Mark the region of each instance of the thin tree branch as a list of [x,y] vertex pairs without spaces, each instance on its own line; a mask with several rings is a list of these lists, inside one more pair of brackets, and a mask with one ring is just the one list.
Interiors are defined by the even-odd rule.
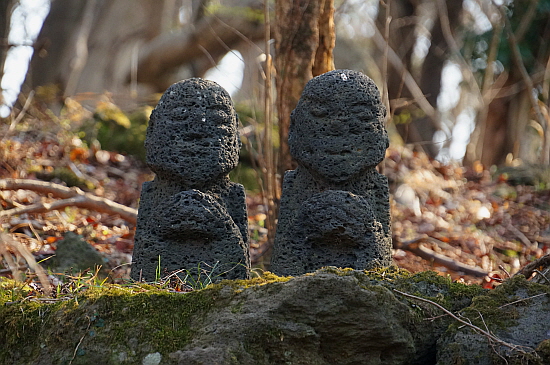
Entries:
[[[383,51],[382,70],[383,85],[382,86],[382,97],[383,103],[386,107],[387,111],[385,125],[388,126],[390,122],[393,118],[393,111],[390,107],[389,93],[388,88],[388,62],[389,42],[390,24],[392,20],[389,9],[391,5],[390,0],[387,0],[386,10],[387,17],[384,26],[384,39],[386,43],[386,46]],[[385,166],[382,163],[381,166]]]
[[50,194],[54,197],[64,199],[53,203],[42,203],[0,211],[0,217],[26,213],[36,213],[59,209],[69,206],[73,206],[110,214],[117,214],[129,223],[135,225],[137,220],[137,210],[109,200],[87,193],[76,187],[69,188],[62,185],[35,180],[23,179],[4,179],[0,181],[0,190],[29,190],[44,194]]
[[3,140],[8,137],[11,132],[15,129],[16,125],[20,122],[27,111],[31,105],[34,95],[34,90],[31,90],[29,93],[22,109],[17,116],[12,121],[7,132],[2,139]]
[[387,52],[387,59],[391,65],[403,75],[403,82],[408,89],[419,106],[426,115],[433,120],[437,120],[437,112],[426,98],[411,74],[406,68],[398,54],[393,49],[386,41],[380,31],[375,25],[372,20],[369,20],[375,32],[372,38],[377,47],[383,52]]
[[[227,15],[215,14],[208,14],[201,18],[192,30],[188,27],[168,34],[163,34],[144,45],[139,49],[137,79],[140,82],[148,83],[160,89],[165,89],[165,82],[163,78],[179,66],[202,55],[206,52],[216,60],[225,54],[225,49],[219,47],[219,44],[224,44],[230,49],[244,41],[253,42],[262,38],[264,33],[264,26],[260,20],[241,14],[231,14]],[[245,9],[260,9],[262,4],[259,0],[248,0],[239,7]]]
[[536,294],[536,295],[521,299],[505,304],[498,307],[498,309],[501,309],[507,306],[522,302],[523,302],[543,296],[548,295],[548,293],[538,293],[540,294]]
[[504,341],[495,336],[487,330],[484,330],[477,326],[476,326],[471,323],[460,318],[439,304],[433,301],[420,297],[410,294],[402,292],[396,289],[392,289],[393,291],[406,297],[425,302],[430,304],[438,308],[457,321],[461,323],[486,337],[495,343],[507,347],[524,355],[527,355],[534,352],[534,350],[527,347],[528,352],[522,349],[523,346],[512,344]]
[[463,72],[467,74],[468,83],[469,83],[472,90],[481,98],[482,93],[481,92],[471,69],[461,53],[460,48],[455,39],[452,33],[448,15],[447,3],[443,0],[438,0],[437,3],[438,12],[440,17],[441,27],[443,35],[452,52],[453,55],[456,59],[460,65]]
[[520,24],[514,33],[515,38],[517,43],[518,42],[522,41],[527,31],[531,25],[533,19],[537,12],[537,7],[540,0],[532,0],[529,5],[529,7],[527,11],[523,17]]
[[[483,78],[482,86],[480,92],[482,96],[480,99],[482,103],[481,107],[478,113],[479,134],[478,139],[479,141],[483,141],[485,137],[487,125],[487,118],[489,109],[489,105],[501,89],[499,86],[495,92],[493,87],[496,83],[494,80],[494,64],[496,60],[498,52],[498,47],[500,43],[500,38],[502,31],[502,26],[501,22],[493,22],[492,25],[493,29],[493,33],[488,54],[487,65]],[[481,143],[476,143],[475,152],[477,158],[481,159],[483,151],[483,147]],[[507,78],[503,78],[505,83]],[[490,91],[493,91],[492,96]]]
[[265,53],[266,57],[265,64],[264,111],[264,129],[263,148],[265,165],[262,170],[264,184],[262,194],[267,211],[266,227],[268,230],[268,240],[265,245],[267,249],[266,254],[263,261],[264,267],[269,267],[269,261],[271,258],[271,250],[275,235],[277,212],[277,207],[275,202],[277,194],[276,168],[275,157],[273,149],[273,103],[272,94],[273,68],[272,59],[270,51],[271,29],[269,1],[264,0],[264,14],[265,20],[264,31]]
[[77,40],[75,46],[75,55],[71,62],[71,67],[64,93],[67,96],[73,96],[81,74],[88,59],[88,44],[89,36],[93,26],[97,4],[97,0],[89,0],[85,6],[83,16],[80,27],[77,34]]

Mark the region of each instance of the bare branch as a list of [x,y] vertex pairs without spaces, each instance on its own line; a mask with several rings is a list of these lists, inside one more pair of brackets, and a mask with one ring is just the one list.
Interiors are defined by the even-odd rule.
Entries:
[[523,17],[520,24],[516,30],[514,34],[516,41],[519,42],[523,39],[527,31],[531,25],[533,19],[537,12],[537,7],[540,0],[531,0],[529,7],[527,11]]
[[486,330],[481,329],[480,327],[476,326],[469,322],[460,318],[439,304],[433,301],[420,297],[410,294],[402,292],[396,289],[392,290],[406,297],[425,302],[430,304],[438,308],[457,321],[461,323],[488,338],[493,342],[498,344],[509,348],[522,354],[526,355],[535,351],[531,348],[527,348],[526,347],[527,351],[523,350],[521,346],[509,343],[504,341],[493,335],[493,334]]
[[539,294],[525,298],[514,301],[500,306],[497,308],[501,309],[507,306],[522,302],[523,302],[539,297],[544,296],[549,294],[547,293],[539,293]]
[[423,236],[407,242],[395,242],[394,247],[411,252],[416,255],[424,259],[446,267],[455,272],[463,272],[464,274],[479,277],[484,277],[489,274],[485,270],[458,262],[448,257],[437,253],[419,244],[430,237]]
[[73,206],[110,214],[117,214],[129,223],[135,225],[137,220],[137,210],[112,201],[104,198],[98,197],[89,193],[84,192],[80,189],[75,187],[70,188],[57,184],[35,180],[23,179],[4,179],[0,181],[0,190],[19,190],[17,189],[29,190],[44,194],[50,194],[55,197],[64,199],[53,203],[39,203],[28,206],[20,207],[4,211],[0,211],[0,217],[26,213],[36,213],[59,209],[69,206]]
[[[390,46],[386,41],[376,26],[373,23],[372,26],[375,32],[372,38],[378,48],[385,53],[387,52],[387,59],[391,65],[403,75],[403,80],[405,85],[411,93],[418,105],[427,116],[433,120],[437,120],[437,112],[426,98],[411,74],[406,68],[399,56]],[[372,24],[372,20],[369,20]]]
[[226,53],[226,48],[219,47],[220,43],[231,49],[243,42],[243,38],[248,39],[252,42],[262,39],[264,32],[264,25],[262,21],[246,14],[247,10],[261,9],[263,3],[258,0],[248,0],[239,7],[244,11],[236,14],[209,14],[200,19],[194,28],[189,27],[167,34],[163,34],[144,45],[140,49],[138,59],[137,81],[154,85],[160,90],[164,90],[166,87],[164,78],[181,65],[198,58],[207,53],[216,61]]

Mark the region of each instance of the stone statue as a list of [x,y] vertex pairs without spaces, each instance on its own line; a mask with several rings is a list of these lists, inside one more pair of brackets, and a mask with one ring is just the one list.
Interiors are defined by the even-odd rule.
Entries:
[[228,173],[238,165],[240,142],[238,131],[238,118],[229,95],[222,87],[211,81],[194,78],[175,83],[168,88],[151,115],[145,142],[147,164],[156,175],[154,180],[143,184],[139,209],[131,277],[135,280],[154,281],[159,274],[163,276],[181,269],[179,277],[190,274],[204,278],[208,275],[213,279],[248,279],[250,267],[247,215],[243,185],[230,182]]
[[298,275],[316,270],[324,266],[346,267],[360,269],[392,265],[388,182],[386,178],[374,169],[383,160],[389,141],[384,125],[385,108],[381,102],[379,90],[371,79],[359,72],[348,70],[335,70],[316,77],[308,82],[295,109],[292,113],[289,135],[290,152],[298,164],[297,168],[285,174],[277,229],[271,266],[271,271],[279,275]]

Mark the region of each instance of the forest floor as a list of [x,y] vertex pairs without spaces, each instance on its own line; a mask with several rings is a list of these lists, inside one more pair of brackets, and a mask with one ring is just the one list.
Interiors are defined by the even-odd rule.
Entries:
[[[391,146],[381,169],[390,182],[394,261],[399,266],[413,272],[432,270],[458,281],[492,287],[530,262],[550,253],[550,183],[535,179],[528,181],[531,185],[513,185],[509,172],[488,171],[479,164],[470,169],[455,165],[444,165],[408,148]],[[46,126],[34,125],[30,128],[14,127],[4,123],[0,126],[0,179],[26,179],[47,181],[53,184],[77,187],[90,194],[137,209],[141,184],[154,176],[143,163],[134,157],[104,150],[97,144],[86,145],[77,135],[62,128],[46,132]],[[53,195],[34,190],[18,190],[0,189],[0,232],[6,232],[29,251],[37,261],[55,254],[56,244],[69,231],[79,234],[103,256],[115,282],[128,279],[134,238],[135,224],[116,215],[69,205],[58,210],[51,210],[50,204],[60,200]],[[260,193],[247,193],[252,262],[257,264],[267,241],[267,232],[264,227],[265,209]],[[5,259],[10,254],[22,271],[26,270],[26,260],[11,247],[0,241],[0,276],[13,277],[13,269]],[[12,214],[9,210],[29,206],[40,207],[22,214]],[[523,169],[522,173],[529,175],[529,169]]]

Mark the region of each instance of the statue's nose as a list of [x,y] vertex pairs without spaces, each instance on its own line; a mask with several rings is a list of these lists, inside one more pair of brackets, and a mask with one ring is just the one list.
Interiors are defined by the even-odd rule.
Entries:
[[342,122],[340,119],[336,119],[332,121],[327,130],[328,134],[335,136],[348,134],[349,130],[349,126],[348,123]]

